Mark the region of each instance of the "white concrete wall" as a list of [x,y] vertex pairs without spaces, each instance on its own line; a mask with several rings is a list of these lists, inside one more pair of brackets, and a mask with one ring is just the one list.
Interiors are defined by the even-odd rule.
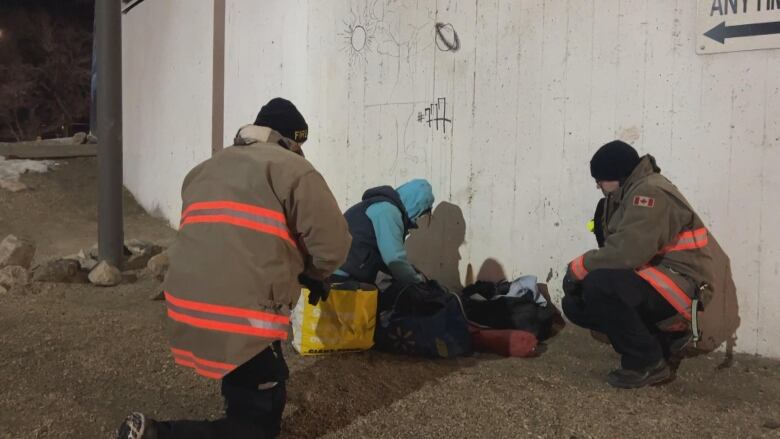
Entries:
[[180,189],[183,178],[191,168],[211,155],[213,1],[209,0],[166,0],[144,2],[123,17],[123,107],[124,177],[125,185],[135,196],[144,208],[156,215],[165,217],[173,224],[178,224],[181,206]]
[[[588,172],[588,161],[598,145],[618,137],[633,143],[641,153],[654,154],[663,170],[688,197],[731,256],[739,295],[740,324],[736,346],[737,351],[780,357],[780,323],[772,316],[780,311],[780,233],[777,224],[780,151],[780,49],[701,56],[695,55],[696,2],[648,2],[641,0],[522,0],[428,0],[286,1],[227,0],[225,140],[228,144],[239,125],[251,122],[262,103],[275,96],[285,96],[297,104],[311,124],[306,156],[322,171],[344,208],[359,200],[364,189],[380,184],[397,184],[414,177],[430,178],[438,199],[459,206],[466,224],[465,241],[459,250],[461,280],[471,264],[475,272],[491,257],[499,262],[508,276],[533,272],[557,287],[564,263],[595,244],[584,227],[600,195]],[[144,125],[149,137],[183,132],[187,135],[165,143],[166,153],[182,158],[180,172],[159,176],[160,193],[177,190],[186,163],[195,151],[208,151],[207,126],[196,136],[186,113],[209,109],[207,92],[196,99],[174,80],[138,101],[149,108]],[[191,42],[145,74],[165,76],[177,68],[190,93],[199,92],[192,84],[208,83],[210,48],[196,54],[186,49],[198,46]],[[196,20],[179,21],[163,15],[176,30],[146,30],[164,35],[208,33],[209,22],[199,14]],[[460,50],[447,52],[437,49],[434,26],[436,22],[451,23],[460,38]],[[439,98],[446,98],[447,131],[418,121],[418,115]],[[366,44],[359,51],[352,48],[350,37],[357,25],[366,29]],[[137,192],[142,201],[167,203],[167,196]],[[125,149],[144,148],[145,139],[132,140]],[[131,67],[126,67],[126,81],[139,81]],[[130,187],[139,192],[142,185],[128,176]],[[124,58],[147,58],[130,49]],[[199,0],[178,11],[202,7]],[[173,221],[179,212],[163,210]]]
[[306,31],[307,15],[306,0],[284,0],[240,1],[226,0],[225,83],[225,116],[224,145],[231,145],[239,127],[253,123],[262,105],[273,97],[282,96],[298,104],[302,112],[309,115],[307,81]]

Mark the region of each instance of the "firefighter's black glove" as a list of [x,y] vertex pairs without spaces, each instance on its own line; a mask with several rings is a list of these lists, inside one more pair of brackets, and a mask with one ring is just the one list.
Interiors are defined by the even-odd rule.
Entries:
[[330,288],[330,284],[325,281],[312,278],[301,273],[298,277],[298,282],[310,291],[308,302],[312,305],[317,305],[320,300],[325,301],[327,300]]
[[581,285],[574,277],[569,266],[567,266],[565,275],[562,282],[562,288],[565,295],[579,295],[581,292]]

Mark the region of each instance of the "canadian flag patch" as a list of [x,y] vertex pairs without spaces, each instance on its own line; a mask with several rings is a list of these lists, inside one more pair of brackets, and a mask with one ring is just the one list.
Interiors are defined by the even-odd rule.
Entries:
[[635,196],[633,200],[633,205],[638,206],[651,208],[653,207],[655,202],[654,198],[642,196]]

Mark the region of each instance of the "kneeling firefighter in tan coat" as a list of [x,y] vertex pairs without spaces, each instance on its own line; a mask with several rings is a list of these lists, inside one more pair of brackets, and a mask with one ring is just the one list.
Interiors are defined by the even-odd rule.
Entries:
[[222,394],[225,400],[225,417],[214,421],[154,421],[139,413],[132,413],[120,427],[117,437],[122,439],[207,438],[252,438],[277,437],[287,396],[285,383],[289,375],[282,353],[280,340],[287,339],[290,313],[300,296],[299,280],[312,290],[310,300],[326,299],[328,287],[323,281],[345,261],[351,241],[346,222],[324,179],[303,156],[300,146],[308,137],[308,125],[293,104],[277,97],[263,106],[254,124],[240,128],[233,145],[193,168],[185,178],[182,189],[182,210],[179,234],[169,251],[170,267],[164,283],[168,317],[171,323],[171,351],[175,362],[205,377],[221,380]]
[[565,295],[562,302],[563,311],[572,322],[580,326],[606,334],[615,350],[621,355],[621,367],[608,375],[609,384],[622,388],[634,388],[663,382],[671,377],[668,360],[699,334],[694,324],[701,305],[705,306],[714,294],[721,294],[727,282],[719,282],[716,273],[728,273],[728,259],[713,236],[679,190],[661,174],[654,158],[648,154],[640,158],[635,149],[622,141],[613,141],[601,147],[594,155],[590,163],[591,173],[605,197],[599,204],[594,220],[599,249],[591,250],[576,258],[568,265],[563,287]]

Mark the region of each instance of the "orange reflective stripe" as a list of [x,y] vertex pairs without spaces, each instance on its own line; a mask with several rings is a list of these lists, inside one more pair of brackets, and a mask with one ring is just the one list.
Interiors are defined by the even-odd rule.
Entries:
[[205,377],[218,380],[223,379],[226,373],[215,372],[202,369],[198,367],[193,363],[188,362],[180,359],[174,359],[176,364],[183,366],[188,367],[194,370],[198,374]]
[[680,233],[672,242],[661,249],[659,253],[663,254],[676,251],[681,251],[702,248],[708,245],[708,230],[703,227],[698,229]]
[[287,230],[265,224],[252,221],[240,218],[235,218],[228,215],[200,215],[198,216],[188,217],[182,220],[180,227],[188,224],[207,223],[222,223],[234,225],[262,232],[279,237],[295,246],[295,243]]
[[196,363],[182,358],[174,357],[174,362],[179,365],[193,369],[197,373],[202,376],[214,379],[221,379],[228,373],[223,373],[206,370],[198,367]]
[[203,329],[261,337],[276,340],[286,340],[288,336],[287,331],[253,327],[254,326],[248,325],[222,322],[201,318],[191,316],[179,313],[169,308],[167,313],[170,318],[178,322]]
[[194,361],[198,363],[212,368],[228,370],[229,371],[235,369],[237,365],[208,360],[195,356],[192,352],[177,348],[171,347],[171,350],[174,355],[189,357]]
[[210,304],[177,298],[166,291],[165,296],[168,316],[178,322],[203,329],[267,338],[274,340],[284,340],[288,338],[289,317],[266,312],[234,307]]
[[207,201],[205,202],[196,202],[191,204],[183,211],[181,216],[184,217],[196,210],[205,210],[226,209],[249,213],[254,215],[267,217],[283,223],[285,223],[286,219],[283,213],[260,207],[248,204],[231,201]]
[[210,378],[221,379],[225,375],[235,369],[238,365],[235,365],[208,360],[197,357],[191,352],[175,348],[171,348],[175,363],[187,367],[194,369],[199,374]]
[[570,267],[573,274],[578,281],[582,280],[588,275],[588,271],[584,266],[584,255],[582,255],[570,262]]
[[288,317],[267,312],[252,310],[241,308],[210,304],[206,303],[187,300],[178,298],[174,296],[166,290],[164,293],[166,301],[183,308],[187,308],[193,310],[225,315],[229,316],[265,320],[276,323],[283,324],[289,324],[290,320]]
[[208,201],[193,203],[185,208],[181,216],[180,229],[189,224],[216,223],[228,224],[249,229],[276,236],[296,247],[296,242],[292,238],[286,223],[286,219],[283,213],[253,205],[229,201]]
[[690,321],[691,319],[691,309],[692,301],[679,287],[674,281],[659,270],[650,266],[638,269],[637,274],[649,283],[684,317]]

